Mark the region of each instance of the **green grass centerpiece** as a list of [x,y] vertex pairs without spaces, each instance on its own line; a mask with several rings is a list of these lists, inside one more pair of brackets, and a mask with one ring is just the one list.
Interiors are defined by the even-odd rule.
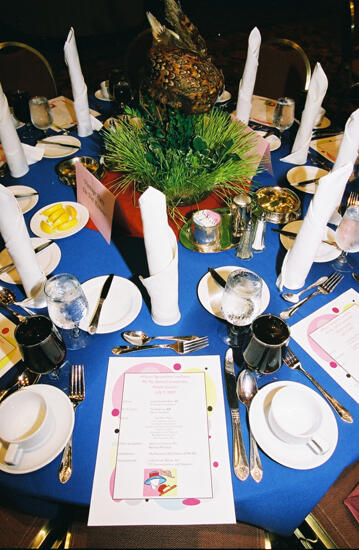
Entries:
[[126,107],[125,116],[117,119],[110,129],[103,131],[105,147],[105,162],[108,169],[114,172],[121,172],[121,176],[111,185],[111,190],[116,193],[123,192],[132,184],[137,191],[144,192],[150,185],[166,194],[169,215],[174,218],[178,215],[178,207],[187,204],[196,204],[213,192],[228,204],[232,195],[248,187],[258,169],[259,157],[255,153],[255,139],[246,126],[240,122],[231,120],[230,114],[215,108],[204,114],[189,115],[169,107],[160,107],[151,102],[142,102],[137,109]]

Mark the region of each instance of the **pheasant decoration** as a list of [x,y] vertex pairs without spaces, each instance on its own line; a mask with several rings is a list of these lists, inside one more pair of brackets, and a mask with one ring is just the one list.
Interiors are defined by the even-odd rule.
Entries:
[[205,113],[211,109],[224,87],[224,80],[222,72],[215,67],[208,55],[205,42],[198,30],[191,22],[174,0],[165,0],[165,13],[167,22],[172,26],[173,30],[162,25],[150,12],[146,13],[152,29],[153,41],[152,46],[148,53],[149,61],[147,76],[144,82],[144,87],[154,101],[173,107],[189,114]]

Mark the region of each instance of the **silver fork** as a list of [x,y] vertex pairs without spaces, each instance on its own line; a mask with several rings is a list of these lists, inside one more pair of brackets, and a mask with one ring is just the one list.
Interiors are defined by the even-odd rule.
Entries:
[[342,280],[344,276],[337,272],[333,272],[328,278],[325,282],[319,285],[315,291],[294,305],[285,310],[280,313],[280,317],[283,319],[287,319],[293,315],[299,308],[307,302],[313,297],[320,294],[327,294],[331,293]]
[[[77,406],[85,399],[85,388],[84,365],[72,365],[71,371],[69,399],[72,403],[74,411],[76,411]],[[58,476],[61,483],[66,483],[70,478],[72,474],[72,434],[64,449],[61,462],[59,467]]]
[[356,192],[351,191],[348,197],[347,202],[347,207],[356,205],[359,201],[359,194]]
[[209,345],[208,337],[201,337],[197,339],[192,341],[179,341],[172,344],[159,344],[155,345],[133,346],[116,346],[112,349],[112,353],[116,355],[138,351],[152,349],[171,349],[177,353],[184,354],[199,350]]
[[283,361],[291,370],[298,370],[301,372],[311,381],[333,408],[345,422],[352,423],[353,419],[350,413],[333,397],[308,373],[302,366],[300,361],[290,348],[288,346],[285,358],[284,356]]

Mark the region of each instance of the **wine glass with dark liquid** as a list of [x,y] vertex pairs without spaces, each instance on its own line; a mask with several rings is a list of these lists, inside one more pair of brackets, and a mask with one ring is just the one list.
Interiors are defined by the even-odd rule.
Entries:
[[23,122],[26,127],[23,133],[23,138],[32,138],[33,134],[31,120],[29,104],[29,93],[24,90],[17,90],[11,97],[11,102],[14,115],[19,122]]

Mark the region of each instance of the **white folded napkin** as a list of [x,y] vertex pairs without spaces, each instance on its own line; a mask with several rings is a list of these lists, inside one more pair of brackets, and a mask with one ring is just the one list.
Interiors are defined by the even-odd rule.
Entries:
[[28,164],[30,165],[35,163],[41,160],[42,159],[44,154],[45,148],[43,148],[32,146],[28,144],[22,143],[22,147]]
[[280,160],[288,163],[297,164],[305,164],[306,162],[313,130],[317,116],[328,87],[328,80],[320,64],[321,63],[317,63],[314,69],[310,83],[304,108],[301,119],[301,122],[294,141],[291,153]]
[[42,297],[38,294],[43,285],[46,278],[39,265],[28,233],[23,215],[20,207],[12,192],[0,184],[0,232],[3,238],[6,247],[15,265],[22,282],[27,297],[31,297],[38,296],[34,301],[34,307],[41,307]]
[[143,227],[145,249],[150,276],[146,278],[139,277],[147,290],[151,299],[151,313],[153,321],[160,325],[171,325],[177,323],[181,316],[178,305],[178,248],[176,238],[168,223],[165,194],[150,186],[142,195],[139,200]]
[[71,27],[64,47],[65,61],[68,66],[71,83],[75,109],[78,126],[78,136],[83,137],[91,135],[93,131],[89,109],[88,102],[87,89],[82,72],[75,38],[74,29]]
[[0,83],[0,139],[12,177],[21,177],[27,173],[29,169],[25,154],[16,130],[14,126],[7,99]]
[[[346,123],[343,138],[334,164],[333,171],[348,163],[351,163],[353,168],[359,153],[359,108],[351,114]],[[339,225],[342,217],[339,213],[340,201],[339,201],[330,218],[329,222],[335,225]]]
[[298,289],[303,287],[307,276],[311,267],[319,245],[322,239],[331,214],[334,208],[340,201],[344,192],[348,179],[352,171],[352,163],[349,162],[340,168],[331,172],[320,179],[317,190],[312,199],[305,217],[293,245],[288,251],[284,259],[281,271],[276,284],[281,291],[284,286],[290,289]]
[[251,32],[249,36],[248,43],[247,57],[245,66],[241,81],[240,80],[236,111],[236,118],[246,124],[248,123],[252,105],[252,97],[256,79],[258,64],[258,59],[261,42],[261,34],[256,26]]

